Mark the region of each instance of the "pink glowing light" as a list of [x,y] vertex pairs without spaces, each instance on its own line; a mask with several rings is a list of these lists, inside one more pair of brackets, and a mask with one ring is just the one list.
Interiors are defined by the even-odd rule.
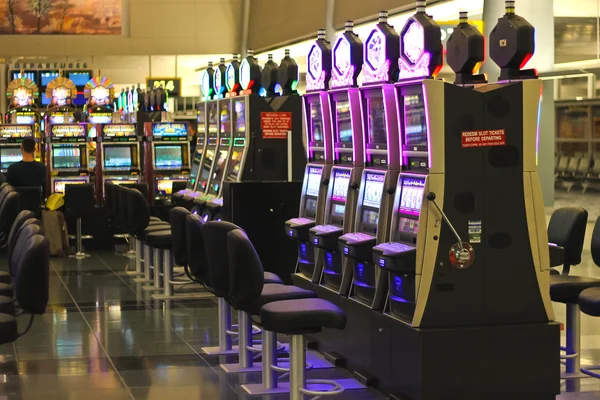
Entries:
[[320,73],[314,80],[310,73],[306,75],[306,90],[309,91],[324,90],[325,88],[325,83],[326,75],[325,71],[321,71]]
[[317,45],[313,45],[309,52],[308,59],[308,72],[306,76],[306,88],[308,91],[319,90],[325,90],[325,82],[326,74],[323,69],[322,56],[322,51]]
[[390,61],[386,60],[380,67],[379,69],[375,70],[366,64],[363,64],[363,70],[362,68],[363,76],[363,83],[380,82],[388,81],[389,77]]
[[402,38],[403,42],[403,53],[411,63],[416,64],[424,53],[424,34],[422,26],[416,22],[413,21],[405,33]]
[[338,75],[334,68],[330,84],[330,87],[334,88],[339,87],[345,87],[353,85],[353,79],[355,67],[351,64],[344,75]]
[[431,57],[429,53],[425,52],[421,54],[421,58],[413,65],[410,65],[401,57],[398,62],[399,66],[399,79],[403,79],[421,77],[426,77],[430,76],[429,67]]
[[390,61],[386,59],[385,49],[386,43],[385,35],[377,28],[372,31],[365,44],[364,61],[362,69],[364,83],[383,82],[389,80]]
[[334,67],[332,70],[332,78],[329,86],[333,88],[338,87],[343,87],[352,86],[355,69],[351,62],[351,48],[349,42],[344,36],[340,36],[337,41],[333,53],[333,61]]

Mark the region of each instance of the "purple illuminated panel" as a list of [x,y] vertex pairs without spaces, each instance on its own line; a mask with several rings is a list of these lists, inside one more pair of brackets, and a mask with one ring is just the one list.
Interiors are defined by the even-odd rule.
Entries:
[[332,197],[332,201],[337,201],[346,202],[348,189],[350,180],[350,171],[344,170],[336,170],[334,176],[334,181]]
[[309,52],[308,59],[308,72],[306,76],[306,91],[325,90],[325,80],[326,74],[324,70],[323,70],[322,53],[321,49],[316,45],[313,45]]
[[333,60],[332,77],[330,85],[332,87],[345,87],[353,85],[353,79],[355,68],[351,61],[351,47],[349,42],[344,36],[340,36],[337,40],[333,52]]
[[420,214],[423,198],[425,183],[425,178],[408,178],[406,177],[402,179],[401,196],[399,208],[398,212],[403,214],[418,215]]
[[363,71],[363,82],[366,83],[387,81],[388,79],[390,66],[390,61],[386,59],[386,39],[383,33],[376,27],[371,33],[365,44]]
[[431,56],[425,49],[423,27],[413,20],[401,39],[403,44],[403,50],[404,56],[411,62],[406,62],[403,57],[399,57],[399,79],[412,78],[430,76],[429,67]]

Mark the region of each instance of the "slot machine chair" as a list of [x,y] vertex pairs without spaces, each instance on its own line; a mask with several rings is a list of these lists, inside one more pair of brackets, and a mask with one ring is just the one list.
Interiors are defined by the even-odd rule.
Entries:
[[[550,246],[551,262],[552,267],[562,265],[562,275],[569,275],[570,268],[581,263],[581,259],[588,217],[588,213],[584,208],[564,207],[554,211],[550,219],[547,230],[549,243],[556,246]],[[551,270],[552,275],[558,274],[558,270]]]
[[[304,376],[307,363],[304,335],[317,333],[325,327],[333,329],[344,329],[346,322],[346,315],[335,305],[327,301],[317,298],[313,292],[295,287],[275,284],[264,284],[262,265],[254,247],[244,232],[238,228],[226,233],[227,259],[231,283],[229,303],[240,312],[240,319],[244,312],[262,327],[262,383],[241,385],[248,394],[263,394],[290,393],[290,400],[300,400],[308,396],[330,396],[341,393],[346,389],[336,381],[318,379],[307,381]],[[277,332],[290,335],[290,343],[289,370],[277,366],[276,336]],[[290,379],[289,384],[278,384],[278,371],[289,371]],[[329,390],[317,391],[307,389],[306,383],[329,387]],[[241,329],[251,330],[251,324],[242,325]],[[251,354],[247,353],[245,357],[252,366]],[[244,352],[240,351],[240,360]]]
[[[35,222],[36,218],[35,214],[31,211],[27,210],[22,210],[17,216],[10,230],[8,238],[7,247],[7,260],[9,260],[9,270],[10,268],[10,261],[12,257],[12,252],[14,248],[18,233],[22,227]],[[0,283],[10,283],[10,272],[0,271]]]
[[19,193],[20,197],[20,209],[32,211],[36,216],[41,217],[42,206],[43,202],[43,193],[42,186],[24,186],[22,187],[15,187],[15,190]]
[[65,185],[65,215],[77,218],[76,219],[76,233],[75,237],[76,241],[76,254],[72,257],[79,258],[85,258],[91,256],[83,251],[83,239],[89,239],[93,237],[89,236],[84,236],[82,232],[82,221],[83,217],[88,216],[94,211],[96,201],[95,200],[94,184],[89,184],[75,185]]
[[119,186],[110,181],[104,181],[104,206],[105,214],[108,219],[109,223],[113,230],[113,238],[118,239],[123,239],[130,242],[129,251],[128,249],[127,256],[131,250],[131,242],[128,234],[124,230],[124,225],[120,218],[119,207],[118,203],[119,199],[118,187]]
[[[578,300],[578,304],[580,311],[589,316],[598,317],[600,316],[600,287],[594,287],[583,290],[579,295]],[[591,240],[591,255],[595,265],[600,268],[600,218],[598,218],[595,223]],[[585,367],[580,369],[581,372],[592,377],[600,379],[600,374],[599,374],[593,370],[600,370],[600,366],[593,366],[589,367]]]
[[[578,388],[578,383],[581,359],[580,350],[581,319],[578,301],[581,293],[586,289],[600,287],[600,279],[578,276],[564,275],[564,269],[562,275],[550,275],[550,295],[551,301],[566,304],[566,346],[560,348],[565,354],[560,357],[565,361],[567,385],[569,390]],[[555,240],[564,246],[565,266],[579,264],[581,260],[581,252],[585,238],[585,231],[588,214],[585,209],[573,207],[567,207],[555,211],[551,220],[551,224],[548,229],[550,240]],[[595,261],[600,261],[600,224],[597,220],[592,237],[592,256]]]
[[[260,367],[254,367],[252,352],[260,352],[260,349],[254,348],[252,337],[254,333],[253,326],[250,316],[258,315],[261,305],[271,301],[295,298],[317,297],[313,292],[291,286],[287,286],[277,283],[265,285],[263,290],[265,273],[260,263],[257,271],[256,262],[257,256],[251,259],[245,259],[242,266],[232,266],[229,262],[228,254],[232,250],[227,247],[227,238],[229,233],[236,230],[242,231],[237,225],[223,221],[210,221],[203,225],[203,237],[210,285],[216,296],[225,300],[233,310],[238,311],[239,360],[238,364],[224,364],[220,366],[225,372],[232,373],[259,371]],[[263,330],[263,345],[268,353],[263,353],[263,360],[273,357],[274,353],[269,353],[271,349],[267,347],[271,338],[276,343],[273,336],[266,337]],[[253,272],[243,272],[239,269],[246,269]],[[260,281],[260,289],[254,287]],[[251,277],[254,281],[248,281]],[[246,296],[252,296],[251,300]]]
[[20,211],[19,206],[20,196],[18,192],[16,192],[12,186],[6,184],[0,191],[0,248],[7,247],[10,231]]

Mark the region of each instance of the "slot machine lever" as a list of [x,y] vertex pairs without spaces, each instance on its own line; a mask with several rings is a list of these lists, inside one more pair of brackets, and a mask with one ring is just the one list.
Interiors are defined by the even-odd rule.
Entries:
[[426,197],[428,201],[432,202],[442,216],[444,220],[451,230],[454,236],[457,238],[459,247],[462,252],[462,243],[463,243],[461,238],[447,217],[439,205],[436,200],[436,194],[433,192],[429,192]]
[[443,219],[450,229],[453,234],[457,239],[457,243],[451,247],[449,254],[451,264],[459,269],[464,269],[469,267],[473,262],[475,257],[474,250],[470,244],[463,242],[460,236],[436,201],[436,194],[433,192],[429,192],[426,197],[428,201],[432,202],[442,216]]

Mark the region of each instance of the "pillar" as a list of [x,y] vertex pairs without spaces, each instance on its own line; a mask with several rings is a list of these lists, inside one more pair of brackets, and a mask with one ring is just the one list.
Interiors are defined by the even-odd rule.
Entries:
[[1,62],[0,65],[0,112],[4,115],[7,111],[8,104],[7,99],[7,95],[6,97],[8,83],[9,83],[7,78],[8,74],[8,66],[6,62]]
[[[536,28],[536,49],[534,55],[525,68],[536,68],[540,73],[552,71],[554,67],[554,29],[553,0],[516,0],[515,5],[517,14],[525,18]],[[543,98],[540,122],[540,136],[538,152],[538,171],[541,181],[545,206],[554,206],[554,164],[555,142],[554,91],[554,82],[548,80],[543,83]],[[499,18],[505,14],[505,2],[501,0],[484,0],[484,10],[483,15],[485,36],[489,37]],[[482,67],[482,71],[486,73],[490,82],[496,82],[500,72],[498,66],[488,57]]]
[[250,14],[251,0],[243,0],[242,25],[239,47],[238,53],[240,54],[242,58],[246,55],[248,48],[248,40],[250,25]]
[[325,24],[324,24],[326,32],[326,36],[327,40],[333,44],[336,38],[336,33],[334,24],[335,8],[335,0],[325,0]]

